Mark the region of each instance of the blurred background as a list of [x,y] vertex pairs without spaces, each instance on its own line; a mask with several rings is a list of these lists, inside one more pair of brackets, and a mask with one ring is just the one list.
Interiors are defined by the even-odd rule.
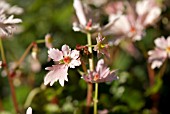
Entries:
[[[167,65],[163,70],[159,69],[155,69],[153,73],[158,74],[163,73],[161,77],[157,75],[150,81],[149,75],[147,57],[147,51],[148,51],[154,48],[154,39],[161,36],[167,37],[169,35],[170,27],[170,2],[167,0],[161,0],[162,12],[161,17],[155,26],[146,29],[146,34],[142,40],[133,44],[138,51],[140,56],[135,57],[122,47],[124,47],[126,43],[122,43],[121,46],[113,47],[110,51],[113,57],[112,60],[107,61],[111,69],[119,69],[118,74],[120,79],[109,83],[103,83],[99,84],[99,95],[98,110],[108,110],[108,114],[166,114],[170,113],[169,107],[170,105],[170,69],[169,60],[167,61]],[[79,66],[75,69],[69,69],[69,81],[65,82],[65,86],[61,87],[59,83],[55,83],[52,87],[43,85],[43,79],[46,74],[45,67],[53,65],[53,61],[47,61],[48,57],[47,53],[48,49],[46,48],[44,43],[38,45],[38,61],[33,61],[31,57],[31,51],[27,56],[23,63],[21,64],[13,78],[16,90],[17,100],[20,108],[24,114],[26,109],[30,106],[33,108],[33,114],[82,114],[85,110],[87,85],[78,72]],[[22,55],[27,47],[33,42],[44,39],[46,34],[50,33],[53,39],[53,46],[60,49],[63,44],[69,45],[73,49],[78,44],[86,45],[86,35],[82,33],[72,31],[72,24],[75,19],[75,12],[73,8],[73,1],[71,0],[5,0],[12,5],[16,5],[24,9],[23,14],[15,16],[22,19],[23,22],[20,24],[21,32],[4,41],[5,52],[7,57],[8,66],[11,67]],[[15,113],[12,102],[10,90],[7,78],[4,74],[3,68],[1,69],[0,84],[0,114],[13,114]],[[105,5],[113,0],[102,0],[96,1],[85,0],[92,8],[102,13],[101,22],[103,24],[107,23],[108,16],[104,11]],[[136,0],[132,0],[128,1],[133,4]],[[91,110],[93,113],[93,109],[91,106]]]

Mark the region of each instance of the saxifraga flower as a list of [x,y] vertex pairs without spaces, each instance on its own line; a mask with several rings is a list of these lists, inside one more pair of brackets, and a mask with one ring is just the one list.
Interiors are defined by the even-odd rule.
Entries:
[[160,67],[167,58],[170,58],[170,36],[166,39],[163,37],[155,39],[155,42],[154,42],[156,46],[154,50],[150,50],[148,53],[149,57],[148,60],[150,64],[151,62],[151,68],[154,69],[157,67],[157,68],[161,68]]
[[53,61],[57,64],[55,65],[50,66],[52,67],[47,67],[46,70],[50,70],[49,71],[45,77],[44,79],[44,83],[46,86],[49,82],[50,84],[51,87],[54,83],[55,82],[59,80],[60,85],[63,86],[64,86],[64,81],[68,81],[67,74],[68,76],[68,68],[75,68],[75,66],[79,66],[81,64],[79,56],[79,51],[75,50],[70,51],[72,50],[67,45],[63,45],[61,51],[57,49],[51,48],[48,50],[49,58],[53,59]]
[[111,70],[104,64],[104,60],[102,59],[100,59],[97,64],[96,69],[93,71],[88,70],[88,73],[83,75],[83,79],[87,82],[93,83],[108,82],[112,82],[113,80],[117,80],[118,78],[118,76],[116,74],[116,70],[109,71]]

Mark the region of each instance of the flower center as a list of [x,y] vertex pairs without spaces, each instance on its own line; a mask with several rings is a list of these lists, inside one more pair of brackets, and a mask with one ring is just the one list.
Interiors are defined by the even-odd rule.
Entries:
[[167,47],[166,50],[167,53],[170,53],[170,47]]
[[90,19],[87,24],[86,26],[86,30],[90,30],[92,26],[92,20]]
[[66,58],[65,56],[63,60],[65,64],[69,64],[71,60],[72,59],[68,56],[66,56]]
[[93,80],[96,81],[99,79],[99,74],[95,74]]
[[132,33],[136,32],[136,31],[135,27],[131,27],[130,33],[131,32]]

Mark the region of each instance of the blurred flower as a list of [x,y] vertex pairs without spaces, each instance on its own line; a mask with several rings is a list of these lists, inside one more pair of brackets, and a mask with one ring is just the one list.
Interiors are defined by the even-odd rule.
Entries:
[[158,38],[155,40],[155,45],[156,45],[155,49],[148,52],[149,57],[148,60],[150,64],[151,62],[151,68],[153,69],[157,67],[157,68],[161,68],[160,67],[167,58],[170,58],[170,35],[166,40],[164,37]]
[[74,0],[73,6],[74,8],[79,22],[74,22],[73,25],[73,30],[76,31],[80,31],[85,33],[89,31],[94,31],[98,29],[99,28],[99,24],[94,24],[92,19],[91,18],[87,18],[87,10],[85,13],[85,8],[82,3],[81,0]]
[[[115,35],[117,38],[112,41],[111,44],[114,40],[114,44],[118,44],[122,39],[127,38],[131,38],[132,41],[138,41],[142,39],[142,38],[145,34],[145,32],[144,32],[147,27],[151,25],[154,25],[155,23],[159,18],[161,13],[161,9],[159,5],[158,4],[157,5],[155,0],[145,0],[141,1],[138,1],[135,8],[131,6],[131,4],[127,2],[123,3],[126,5],[126,10],[124,14],[120,16],[110,28],[108,31],[104,31],[103,35]],[[117,12],[121,12],[120,9],[117,9],[118,11],[114,11],[117,10],[115,9],[109,15],[109,21],[111,21],[116,20],[114,19],[118,17],[116,16],[121,14]]]
[[19,15],[23,13],[23,9],[17,6],[12,6],[12,7],[8,9],[7,13],[10,14],[14,14]]
[[45,39],[45,44],[48,49],[49,49],[53,47],[52,44],[52,40],[53,40],[50,34],[46,34]]
[[32,114],[32,108],[30,107],[26,110],[26,114]]
[[36,73],[40,71],[41,69],[41,64],[38,58],[35,58],[31,57],[30,60],[30,67],[32,71]]
[[18,15],[23,13],[23,9],[15,5],[16,6],[12,6],[4,0],[1,0],[0,3],[0,12],[3,13],[10,14],[14,14]]
[[9,4],[6,2],[2,0],[0,2],[0,36],[3,37],[10,35],[14,32],[18,32],[15,30],[16,24],[23,22],[22,21],[22,20],[18,18],[14,18],[13,14],[21,14],[23,11],[23,9],[16,6],[11,7],[10,4]]
[[15,26],[14,28],[15,24],[21,23],[23,21],[21,19],[15,18],[14,17],[12,14],[10,17],[6,18],[7,17],[3,14],[1,15],[0,13],[0,36],[3,36],[1,37],[11,35],[13,33]]
[[67,72],[69,67],[71,68],[75,68],[75,66],[79,66],[81,64],[79,56],[79,51],[75,50],[70,51],[72,50],[67,45],[63,45],[61,50],[63,51],[59,51],[58,49],[50,48],[48,51],[49,57],[55,61],[56,63],[56,65],[54,65],[51,67],[47,67],[46,70],[50,70],[50,72],[45,76],[44,83],[46,86],[49,82],[50,84],[50,86],[52,86],[54,82],[59,80],[60,85],[63,86],[64,86],[64,80],[68,81],[67,77],[68,73]]
[[105,6],[105,10],[104,8],[105,11],[108,15],[113,14],[123,14],[123,13],[125,9],[125,7],[124,2],[120,1],[113,1],[115,2],[111,2]]
[[105,38],[101,36],[103,35],[99,34],[98,33],[98,37],[96,39],[97,43],[94,47],[94,51],[97,51],[98,55],[99,58],[101,53],[102,54],[106,55],[106,57],[110,57],[110,55],[107,49],[108,49],[108,44],[104,44],[103,42]]
[[104,60],[102,59],[100,59],[97,64],[95,71],[92,71],[88,70],[88,73],[83,75],[83,79],[88,82],[94,83],[105,82],[110,82],[114,80],[117,80],[118,78],[116,75],[115,70],[110,71],[110,69],[104,64]]
[[146,26],[154,24],[155,22],[159,17],[161,13],[161,9],[158,5],[155,0],[145,0],[141,1],[138,1],[136,4],[136,11],[139,17],[139,22],[140,20],[142,24],[143,23],[144,26]]
[[100,16],[98,15],[99,11],[96,12],[90,9],[87,5],[81,3],[83,2],[80,0],[74,0],[74,1],[73,5],[76,13],[77,19],[78,17],[78,22],[74,22],[73,25],[73,30],[77,32],[78,31],[80,31],[84,33],[91,32],[91,33],[96,32],[103,31],[109,27],[110,27],[110,25],[114,23],[115,20],[109,21],[111,22],[102,27],[101,28],[99,22],[98,24],[98,19]]

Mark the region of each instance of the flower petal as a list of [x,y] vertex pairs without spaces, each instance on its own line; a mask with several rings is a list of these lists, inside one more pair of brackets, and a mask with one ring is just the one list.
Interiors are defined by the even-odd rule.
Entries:
[[151,9],[146,17],[145,21],[144,22],[145,25],[151,25],[155,23],[155,22],[159,17],[161,13],[161,9],[159,7],[155,7]]
[[74,0],[73,6],[75,10],[77,17],[80,23],[81,24],[85,26],[87,22],[86,18],[83,7],[81,0]]
[[163,36],[161,37],[156,39],[154,42],[157,47],[161,49],[166,49],[168,45],[167,46],[167,41],[166,40]]
[[57,49],[51,48],[48,50],[48,54],[50,55],[47,55],[55,61],[58,61],[62,59],[63,59],[63,55],[62,52]]
[[71,68],[75,68],[75,66],[80,66],[81,64],[81,63],[80,59],[74,60],[75,59],[71,60],[70,64],[69,62],[69,67]]
[[51,87],[54,83],[55,82],[59,80],[60,85],[63,86],[64,86],[64,80],[67,81],[68,81],[67,77],[68,73],[67,74],[68,68],[66,65],[54,65],[51,67],[47,67],[46,70],[50,70],[49,73],[48,72],[44,79],[44,85],[47,85],[49,82]]
[[79,51],[75,50],[72,50],[71,53],[71,55],[70,55],[72,59],[77,59],[79,56]]
[[62,46],[62,51],[64,56],[70,56],[71,52],[71,50],[68,45],[66,45],[66,44]]
[[33,108],[29,107],[26,112],[26,114],[32,114],[32,109]]
[[96,69],[97,72],[100,72],[100,69],[103,68],[104,62],[104,60],[102,59],[100,59],[97,64]]

